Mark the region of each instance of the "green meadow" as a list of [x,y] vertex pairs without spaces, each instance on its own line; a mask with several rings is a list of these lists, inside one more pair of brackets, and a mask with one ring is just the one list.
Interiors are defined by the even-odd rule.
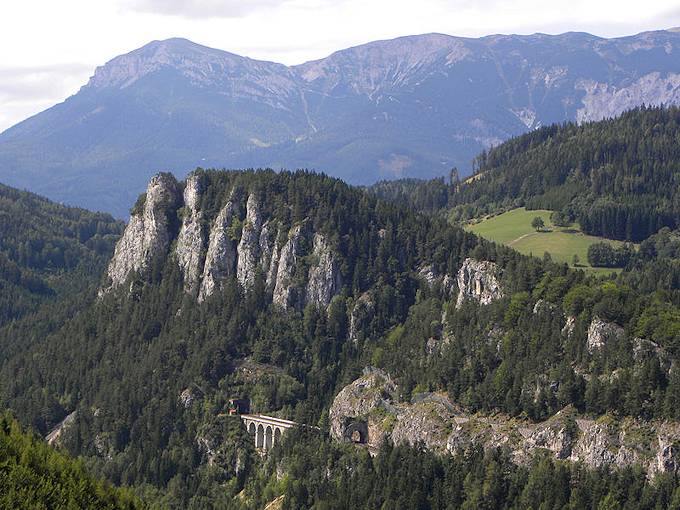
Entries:
[[[551,210],[527,210],[523,208],[518,208],[502,214],[486,218],[475,223],[467,224],[466,229],[484,238],[510,246],[524,254],[542,257],[545,252],[549,252],[553,260],[568,263],[571,267],[574,254],[578,255],[580,268],[603,273],[608,273],[616,270],[608,268],[594,268],[589,265],[587,259],[587,251],[589,246],[596,242],[604,241],[616,246],[621,245],[621,242],[588,235],[582,233],[577,223],[567,227],[555,227],[550,220]],[[537,232],[531,225],[532,220],[537,216],[541,217],[545,224],[544,230]]]

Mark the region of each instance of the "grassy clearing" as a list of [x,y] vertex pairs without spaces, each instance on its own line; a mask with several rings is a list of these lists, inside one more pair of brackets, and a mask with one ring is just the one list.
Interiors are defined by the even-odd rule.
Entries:
[[[551,211],[545,210],[527,210],[523,208],[518,208],[496,216],[486,218],[476,223],[467,225],[466,229],[484,238],[507,245],[524,254],[542,257],[545,252],[549,252],[553,260],[568,263],[571,267],[574,254],[578,255],[580,268],[601,273],[608,273],[616,270],[608,268],[594,268],[589,265],[587,259],[587,251],[589,246],[596,242],[604,241],[616,246],[621,246],[622,242],[587,235],[580,231],[580,227],[576,224],[566,227],[555,227],[550,220]],[[545,224],[545,231],[537,232],[532,228],[531,223],[536,216],[541,217]]]

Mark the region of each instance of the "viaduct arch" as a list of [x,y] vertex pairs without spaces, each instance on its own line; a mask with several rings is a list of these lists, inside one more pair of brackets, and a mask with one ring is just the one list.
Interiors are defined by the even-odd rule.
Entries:
[[239,416],[245,425],[246,429],[254,439],[255,447],[266,451],[270,449],[281,440],[283,433],[290,428],[297,427],[297,423],[292,421],[263,415],[245,414]]

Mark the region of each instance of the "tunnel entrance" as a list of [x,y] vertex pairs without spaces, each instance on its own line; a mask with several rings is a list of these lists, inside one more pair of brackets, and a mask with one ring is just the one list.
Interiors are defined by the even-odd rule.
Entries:
[[366,444],[368,441],[368,430],[367,423],[363,421],[352,421],[346,425],[344,430],[343,437],[346,442],[350,442],[358,444]]

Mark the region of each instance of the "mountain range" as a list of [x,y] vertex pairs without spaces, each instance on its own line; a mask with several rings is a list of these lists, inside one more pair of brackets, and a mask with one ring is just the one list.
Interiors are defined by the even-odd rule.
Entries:
[[101,66],[75,96],[0,133],[0,181],[36,192],[58,201],[127,216],[136,196],[156,171],[169,170],[181,177],[194,167],[301,167],[322,171],[355,184],[369,184],[378,180],[403,177],[427,178],[445,174],[455,165],[468,174],[473,156],[508,138],[553,122],[574,121],[583,122],[610,117],[639,104],[680,104],[680,33],[669,29],[608,40],[585,33],[486,36],[478,39],[429,34],[373,42],[334,53],[326,58],[294,66],[255,60],[179,39],[152,42]]

